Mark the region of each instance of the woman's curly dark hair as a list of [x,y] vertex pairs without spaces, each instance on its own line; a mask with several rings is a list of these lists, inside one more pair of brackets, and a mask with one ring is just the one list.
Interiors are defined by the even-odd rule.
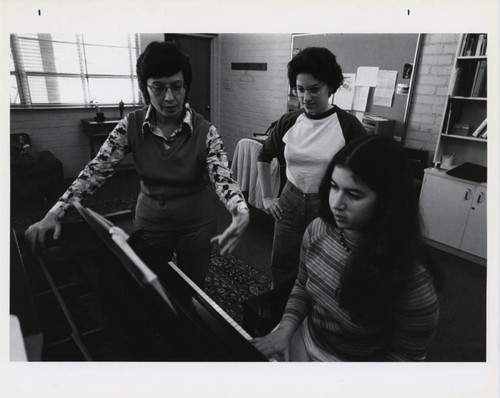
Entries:
[[350,171],[377,194],[376,213],[364,233],[358,250],[352,253],[342,280],[339,295],[341,305],[349,310],[354,319],[360,322],[376,319],[388,319],[397,299],[404,290],[409,276],[417,262],[423,263],[418,204],[418,199],[409,163],[400,145],[391,138],[374,135],[365,135],[350,142],[335,155],[328,168],[320,186],[320,217],[326,222],[336,224],[329,203],[329,194],[331,186],[331,177],[335,167],[342,167]]
[[150,104],[150,97],[147,88],[147,80],[150,78],[158,78],[166,76],[170,76],[180,71],[183,73],[184,81],[186,85],[186,102],[192,79],[192,71],[189,57],[182,53],[176,45],[172,42],[161,42],[155,41],[150,43],[139,57],[136,65],[139,87],[144,97],[146,104]]
[[296,54],[288,64],[288,77],[289,83],[292,88],[296,86],[297,75],[303,73],[307,73],[312,75],[318,80],[327,84],[330,89],[330,94],[334,94],[343,82],[343,75],[341,67],[336,61],[336,57],[331,51],[326,48],[320,47],[307,47]]

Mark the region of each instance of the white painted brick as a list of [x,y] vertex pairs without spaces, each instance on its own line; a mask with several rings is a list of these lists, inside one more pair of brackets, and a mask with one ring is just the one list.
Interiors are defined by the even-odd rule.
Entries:
[[423,104],[418,102],[414,100],[411,107],[412,111],[410,113],[410,118],[411,118],[413,114],[419,114],[424,113],[422,114],[427,114],[431,112],[432,108],[431,106],[427,104]]
[[432,66],[431,69],[431,74],[434,75],[442,76],[443,75],[449,77],[451,73],[452,68],[451,65],[446,65],[440,66],[442,65],[438,66]]
[[427,114],[414,114],[412,118],[412,120],[415,124],[416,123],[433,124],[435,121],[435,116]]
[[429,54],[442,54],[443,52],[443,45],[441,44],[432,44],[427,46],[426,46],[422,54],[426,56]]
[[436,95],[445,96],[448,94],[448,86],[446,85],[447,86],[437,87],[436,91]]
[[435,94],[436,92],[436,86],[422,85],[420,85],[416,87],[415,92],[417,95],[424,94]]
[[420,84],[436,85],[440,86],[447,85],[449,78],[449,76],[435,76],[430,75],[426,76],[422,76],[419,81]]
[[446,55],[437,55],[427,56],[422,58],[422,64],[425,65],[447,65],[445,64],[451,65],[451,64],[453,60],[453,56],[452,55],[448,55],[444,54]]
[[[460,35],[458,34],[430,34],[432,35],[427,35],[429,38],[429,42],[432,43],[454,43],[458,42]],[[456,43],[455,46],[456,48]]]
[[444,106],[445,100],[443,97],[439,96],[423,95],[416,95],[416,96],[415,100],[422,104],[427,104],[434,105],[443,104]]

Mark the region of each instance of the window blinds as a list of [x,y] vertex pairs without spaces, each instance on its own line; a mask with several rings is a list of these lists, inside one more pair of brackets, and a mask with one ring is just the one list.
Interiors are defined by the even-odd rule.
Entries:
[[104,37],[94,34],[39,34],[11,34],[11,104],[27,105],[86,105],[96,101],[100,104],[117,104],[121,100],[128,104],[136,104],[140,102],[140,97],[135,68],[136,60],[139,55],[139,36],[135,34],[108,34]]

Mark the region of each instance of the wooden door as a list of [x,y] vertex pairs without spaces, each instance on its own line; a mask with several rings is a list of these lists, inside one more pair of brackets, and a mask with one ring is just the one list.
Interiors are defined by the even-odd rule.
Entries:
[[476,190],[473,200],[461,246],[461,250],[462,250],[480,257],[485,258],[487,257],[487,186],[478,186]]
[[212,38],[203,36],[194,35],[166,34],[165,41],[175,41],[183,53],[190,57],[193,74],[193,78],[189,95],[188,102],[193,109],[205,117],[209,122],[211,119],[211,44]]

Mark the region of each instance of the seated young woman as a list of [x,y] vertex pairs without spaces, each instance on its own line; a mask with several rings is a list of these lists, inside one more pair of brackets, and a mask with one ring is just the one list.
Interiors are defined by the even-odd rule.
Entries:
[[424,361],[439,318],[438,298],[431,273],[425,262],[419,231],[418,199],[414,189],[412,176],[405,156],[398,143],[386,137],[369,135],[360,137],[349,143],[334,156],[320,185],[320,216],[309,224],[302,241],[299,272],[280,323],[271,333],[251,341],[265,356],[288,361]]

